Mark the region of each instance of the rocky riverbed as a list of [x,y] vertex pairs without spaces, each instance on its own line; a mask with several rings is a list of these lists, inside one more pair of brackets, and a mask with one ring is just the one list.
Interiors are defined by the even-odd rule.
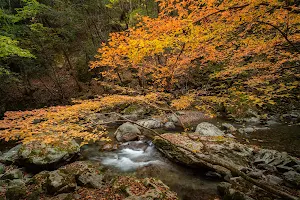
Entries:
[[[148,108],[137,105],[130,105],[119,113],[127,119],[132,120],[136,123],[111,123],[107,125],[112,140],[109,144],[101,142],[87,145],[80,147],[75,140],[61,147],[36,143],[20,144],[8,149],[11,144],[2,143],[1,148],[3,152],[0,157],[0,199],[136,199],[185,199],[189,200],[214,199],[280,199],[279,197],[251,184],[224,166],[197,159],[192,153],[206,159],[216,160],[220,163],[228,164],[250,177],[271,187],[280,189],[296,197],[300,195],[300,169],[299,152],[300,130],[297,120],[293,119],[286,124],[274,119],[267,120],[254,116],[250,118],[228,123],[222,119],[212,119],[197,111],[183,111],[176,114],[156,115]],[[119,119],[119,115],[107,115],[96,113],[85,117],[93,121],[95,126],[107,121],[112,122]],[[141,126],[156,130],[161,136],[156,136],[148,130],[144,130]],[[189,128],[187,132],[182,133],[184,128]],[[281,139],[277,141],[276,138],[290,138],[285,140]],[[178,148],[183,145],[186,149]]]

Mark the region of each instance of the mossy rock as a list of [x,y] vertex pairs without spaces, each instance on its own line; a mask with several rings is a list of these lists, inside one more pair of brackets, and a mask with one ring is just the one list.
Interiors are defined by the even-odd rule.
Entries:
[[24,199],[26,197],[27,189],[25,186],[17,186],[13,187],[9,187],[7,190],[5,196],[6,194],[6,198],[7,200],[11,200]]

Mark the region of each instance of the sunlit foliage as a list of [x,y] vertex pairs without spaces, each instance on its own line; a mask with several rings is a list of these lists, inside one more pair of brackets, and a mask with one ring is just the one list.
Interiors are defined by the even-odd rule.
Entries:
[[183,87],[194,75],[189,72],[197,67],[201,70],[207,68],[209,63],[223,64],[219,68],[213,69],[210,75],[211,83],[214,83],[217,94],[206,95],[205,100],[219,101],[224,100],[221,104],[240,104],[240,100],[245,104],[250,103],[260,107],[266,104],[274,104],[276,99],[294,97],[291,93],[297,89],[300,85],[296,80],[300,75],[297,67],[299,60],[299,48],[296,44],[300,42],[299,24],[300,16],[296,1],[287,1],[271,0],[267,1],[257,0],[246,1],[230,0],[219,1],[213,0],[203,0],[199,1],[189,0],[171,0],[159,1],[160,11],[158,18],[141,17],[138,25],[124,32],[112,33],[108,42],[102,44],[95,61],[91,63],[91,68],[101,68],[101,74],[109,81],[120,81],[122,74],[130,72],[139,79],[142,87],[152,87],[158,90],[170,91],[179,87]]
[[138,96],[134,97],[123,95],[112,95],[92,100],[74,101],[75,105],[65,106],[59,106],[33,110],[31,111],[14,111],[6,112],[4,120],[0,120],[0,139],[5,139],[6,141],[13,140],[19,140],[25,143],[36,141],[54,144],[60,144],[63,142],[67,142],[73,139],[78,139],[82,141],[81,145],[91,142],[102,140],[107,140],[105,127],[100,124],[97,127],[91,126],[92,122],[88,117],[91,114],[112,108],[112,109],[121,105],[135,103],[150,104],[159,101],[159,94],[151,93],[144,96]]

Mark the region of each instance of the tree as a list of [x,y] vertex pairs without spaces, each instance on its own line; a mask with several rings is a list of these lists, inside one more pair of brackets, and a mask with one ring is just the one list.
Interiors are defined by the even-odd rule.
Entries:
[[[217,1],[213,0],[199,1],[187,0],[179,1],[171,0],[167,1],[159,1],[160,11],[158,18],[141,17],[138,25],[126,31],[111,34],[108,42],[102,45],[96,56],[97,60],[91,63],[91,68],[102,68],[102,75],[107,77],[107,80],[119,80],[123,73],[131,71],[133,76],[141,80],[141,87],[154,85],[156,89],[171,91],[186,84],[195,75],[190,73],[196,68],[204,69],[211,66],[211,62],[221,66],[213,70],[209,75],[211,81],[217,94],[211,95],[226,97],[221,104],[233,104],[232,99],[244,98],[261,107],[265,103],[273,103],[276,98],[288,97],[291,90],[295,90],[299,85],[299,71],[296,64],[299,59],[299,48],[297,44],[299,37],[298,31],[300,16],[296,1],[280,1],[274,0],[266,2],[261,0],[249,1]],[[222,90],[218,90],[221,85]]]

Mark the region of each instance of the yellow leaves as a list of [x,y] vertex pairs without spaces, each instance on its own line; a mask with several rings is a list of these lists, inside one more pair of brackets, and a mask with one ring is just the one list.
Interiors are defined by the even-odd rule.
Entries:
[[182,96],[178,99],[173,100],[171,104],[171,106],[177,109],[177,110],[181,110],[186,109],[192,105],[192,104],[195,100],[194,97],[195,99],[194,95],[185,95],[187,96]]

